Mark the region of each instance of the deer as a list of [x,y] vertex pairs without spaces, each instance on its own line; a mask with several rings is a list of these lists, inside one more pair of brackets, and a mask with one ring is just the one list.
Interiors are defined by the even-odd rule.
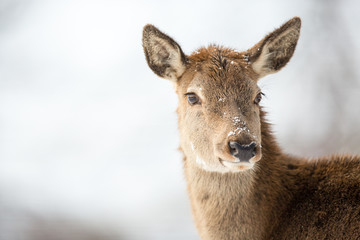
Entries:
[[288,63],[294,52],[300,35],[301,21],[300,17],[294,17],[267,35],[262,40],[246,51],[240,51],[214,44],[200,48],[189,55],[185,54],[177,42],[150,23],[143,28],[142,44],[148,66],[157,75],[172,82],[178,97],[177,113],[180,142],[180,150],[183,154],[184,173],[194,221],[201,239],[209,240],[268,239],[360,239],[360,155],[333,155],[311,159],[294,156],[283,152],[277,142],[260,102],[263,94],[258,84],[259,79],[280,70]]

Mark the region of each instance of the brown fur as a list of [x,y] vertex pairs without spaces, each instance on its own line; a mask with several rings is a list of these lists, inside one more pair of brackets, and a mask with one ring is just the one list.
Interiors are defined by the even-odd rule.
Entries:
[[[213,45],[196,51],[187,57],[176,42],[151,25],[145,26],[143,41],[144,50],[150,68],[160,76],[175,81],[175,86],[179,99],[178,116],[180,135],[180,148],[184,154],[184,166],[195,223],[202,239],[227,239],[360,239],[360,156],[338,156],[326,157],[310,161],[302,158],[298,158],[282,153],[266,121],[264,112],[254,101],[260,90],[256,83],[259,78],[279,70],[288,63],[294,52],[299,35],[301,22],[299,18],[293,18],[282,26],[271,33],[248,51],[241,52]],[[228,145],[231,140],[242,144],[257,143],[256,154],[248,163],[240,162],[232,155]],[[189,105],[187,97],[188,92],[198,95],[200,100],[197,104]]]

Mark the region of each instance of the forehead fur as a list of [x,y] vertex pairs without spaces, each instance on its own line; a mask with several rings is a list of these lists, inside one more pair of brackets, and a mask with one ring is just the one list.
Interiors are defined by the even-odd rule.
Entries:
[[[191,85],[197,82],[197,87],[201,87],[205,94],[212,98],[214,100],[225,97],[240,98],[244,99],[245,95],[252,94],[253,91],[249,91],[249,88],[253,90],[256,85],[257,75],[252,69],[246,53],[237,51],[232,49],[214,45],[211,45],[206,48],[201,48],[194,52],[188,57],[189,61],[188,74],[192,74],[190,76],[186,74],[184,78],[181,85],[184,91]],[[192,80],[200,78],[200,82]]]
[[[251,72],[254,74],[251,70],[249,56],[246,52],[240,52],[233,49],[227,48],[220,46],[215,45],[211,45],[206,48],[201,48],[195,51],[188,57],[191,65],[195,65],[197,71],[205,70],[204,67],[207,67],[214,72],[219,72],[228,71],[232,69],[232,65],[235,66],[245,72],[251,74]],[[221,69],[222,71],[217,71]]]

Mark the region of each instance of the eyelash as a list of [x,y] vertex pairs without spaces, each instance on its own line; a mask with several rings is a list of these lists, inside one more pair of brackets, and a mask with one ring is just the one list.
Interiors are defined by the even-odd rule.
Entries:
[[254,103],[257,105],[259,105],[260,101],[261,103],[262,97],[263,96],[265,96],[265,94],[261,92],[259,92],[256,96],[254,100]]
[[186,93],[185,96],[187,96],[188,101],[191,106],[198,104],[201,104],[200,98],[194,93],[190,92],[192,93]]

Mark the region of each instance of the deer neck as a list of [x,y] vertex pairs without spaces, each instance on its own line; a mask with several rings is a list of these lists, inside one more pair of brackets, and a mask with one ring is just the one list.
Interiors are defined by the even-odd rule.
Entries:
[[[271,226],[268,220],[274,214],[272,209],[273,207],[272,203],[268,201],[267,196],[272,196],[277,195],[272,190],[276,181],[271,178],[272,172],[276,172],[277,166],[276,162],[281,153],[270,131],[269,126],[263,119],[262,113],[262,142],[263,156],[255,168],[247,171],[236,173],[224,173],[208,172],[200,168],[195,164],[191,164],[196,159],[185,159],[184,164],[186,177],[188,185],[188,190],[192,206],[193,213],[197,227],[203,239],[263,239],[270,230]],[[265,175],[268,179],[263,179]]]

